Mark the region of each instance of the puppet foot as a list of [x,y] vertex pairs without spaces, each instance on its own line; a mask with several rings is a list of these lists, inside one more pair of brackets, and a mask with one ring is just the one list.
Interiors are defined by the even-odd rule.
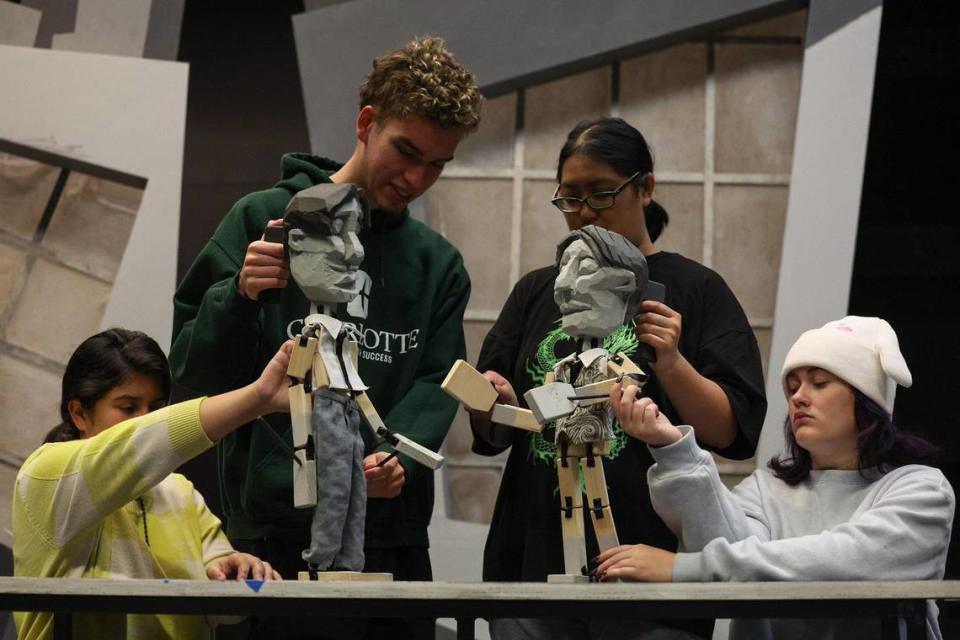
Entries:
[[591,582],[590,576],[577,574],[551,574],[547,576],[547,583],[564,584],[572,584],[587,583]]
[[338,571],[331,570],[327,571],[300,571],[298,574],[298,580],[303,581],[319,581],[323,582],[344,581],[369,581],[374,582],[393,581],[393,575],[390,573],[368,573],[353,571]]

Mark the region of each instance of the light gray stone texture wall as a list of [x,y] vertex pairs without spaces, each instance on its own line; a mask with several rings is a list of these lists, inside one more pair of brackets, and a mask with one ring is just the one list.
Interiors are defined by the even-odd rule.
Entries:
[[42,242],[43,246],[65,263],[110,283],[114,280],[130,235],[142,195],[142,190],[96,179],[77,173],[71,173],[57,207]]
[[658,172],[667,171],[702,172],[704,167],[707,60],[707,47],[701,43],[690,43],[625,60],[620,65],[621,83],[619,115],[639,128],[655,152],[655,167]]
[[505,299],[510,287],[510,261],[500,259],[502,248],[508,248],[509,235],[503,231],[510,228],[512,186],[510,180],[496,179],[451,179],[440,182],[432,188],[427,204],[428,225],[440,232],[460,250],[472,282],[471,307],[483,309],[494,308]]
[[[11,492],[16,471],[23,460],[40,445],[47,431],[59,422],[61,375],[71,353],[82,340],[99,330],[122,256],[127,246],[142,196],[142,190],[76,172],[69,173],[46,225],[43,215],[54,193],[61,168],[9,153],[0,154],[0,332],[0,446],[0,493],[6,499]],[[10,545],[10,503],[0,502],[0,544]]]
[[[6,491],[0,494],[0,543],[8,548],[12,548],[12,525],[11,520],[13,491]],[[12,488],[16,475],[16,471],[9,467],[0,465],[0,486]],[[10,630],[12,630],[13,624],[11,617],[10,624]],[[16,634],[12,634],[8,637],[14,638]],[[0,627],[0,634],[4,630]]]
[[59,168],[29,159],[0,152],[0,209],[3,213],[0,217],[0,231],[7,232],[28,241],[33,237],[60,172]]

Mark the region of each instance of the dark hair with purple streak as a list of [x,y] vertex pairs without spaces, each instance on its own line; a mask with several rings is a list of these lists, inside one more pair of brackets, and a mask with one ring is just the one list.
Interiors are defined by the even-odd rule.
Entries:
[[[901,432],[892,421],[892,417],[877,403],[855,388],[851,388],[854,394],[854,412],[858,443],[858,467],[860,471],[875,467],[882,474],[895,468],[909,464],[930,463],[937,453],[936,447],[919,437]],[[811,455],[796,442],[789,416],[785,419],[784,428],[787,454],[783,457],[775,456],[767,463],[775,476],[792,486],[806,480],[812,468]]]

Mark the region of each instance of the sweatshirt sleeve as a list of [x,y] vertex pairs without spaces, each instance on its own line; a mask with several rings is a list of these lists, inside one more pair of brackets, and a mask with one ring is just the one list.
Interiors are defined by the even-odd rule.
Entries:
[[54,547],[62,547],[81,534],[99,525],[102,519],[144,493],[185,462],[213,445],[201,427],[199,411],[201,398],[168,407],[116,425],[91,438],[44,445],[28,458],[19,472],[16,483],[15,510],[28,521],[33,532]]
[[204,566],[216,559],[233,553],[234,549],[223,531],[221,521],[209,510],[202,495],[191,485],[193,503],[200,532],[202,560]]
[[682,550],[698,551],[716,537],[732,542],[753,536],[761,540],[769,539],[770,531],[761,505],[755,477],[750,475],[733,493],[723,484],[711,455],[697,446],[691,426],[680,426],[683,438],[672,445],[649,449],[656,462],[648,470],[648,481],[653,506],[659,515],[679,539]]
[[946,480],[938,471],[929,468],[929,473],[914,473],[899,478],[868,508],[851,520],[817,534],[774,540],[752,537],[736,542],[721,538],[713,540],[699,552],[677,554],[674,570],[674,581],[870,580],[922,580],[943,578],[954,508],[954,494]]
[[236,278],[242,266],[247,247],[251,241],[260,237],[264,224],[259,224],[258,209],[251,196],[246,196],[231,210],[193,263],[174,294],[174,316],[170,363],[174,379],[194,391],[205,394],[221,393],[248,382],[255,372],[260,334],[258,318],[261,307],[259,302],[246,299],[237,289]]
[[[434,451],[439,450],[458,408],[456,401],[442,390],[440,385],[456,360],[465,357],[465,341],[463,331],[463,316],[470,295],[471,283],[458,252],[450,267],[444,294],[432,312],[427,338],[423,346],[423,355],[417,367],[417,372],[411,388],[383,419],[391,430],[404,435]],[[434,472],[401,454],[399,457],[407,474],[406,484]],[[390,445],[382,445],[380,450],[391,451]]]

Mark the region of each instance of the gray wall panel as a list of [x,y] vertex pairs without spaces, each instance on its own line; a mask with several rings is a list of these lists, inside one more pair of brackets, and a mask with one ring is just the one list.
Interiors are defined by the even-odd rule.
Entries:
[[153,0],[150,12],[148,29],[142,57],[177,61],[185,0]]
[[453,12],[448,3],[437,0],[356,0],[321,8],[294,17],[294,28],[312,148],[317,153],[343,158],[353,150],[352,124],[357,111],[356,90],[372,59],[381,52],[401,45],[416,35],[437,34],[445,38],[458,57],[471,69],[488,95],[496,95],[717,30],[722,30],[805,6],[802,0],[609,0],[587,3],[576,0],[560,0],[551,4],[505,0],[463,3]]
[[169,347],[172,324],[172,297],[175,286],[188,68],[182,63],[31,48],[0,46],[0,85],[9,90],[0,114],[0,137],[101,166],[145,177],[148,184],[104,314],[103,326],[123,326],[139,328],[155,338],[166,351]]
[[4,0],[0,0],[0,44],[33,47],[39,31],[39,26],[42,15],[40,11],[35,9]]
[[143,56],[151,10],[152,0],[125,0],[121,3],[116,3],[111,0],[79,0],[75,30],[70,33],[54,34],[51,47],[56,49],[137,57]]
[[811,2],[808,21],[808,28],[805,41],[808,47],[818,42],[874,8],[882,6],[882,0],[827,0]]
[[22,5],[43,11],[35,46],[46,48],[51,47],[53,35],[61,33],[69,33],[74,31],[76,23],[77,8],[78,0],[22,0]]
[[[788,208],[781,259],[773,333],[766,388],[768,411],[757,454],[758,464],[763,465],[784,446],[782,427],[787,408],[779,376],[788,349],[802,332],[847,314],[863,182],[882,9],[878,6],[806,49]],[[821,0],[811,0],[812,13]]]

